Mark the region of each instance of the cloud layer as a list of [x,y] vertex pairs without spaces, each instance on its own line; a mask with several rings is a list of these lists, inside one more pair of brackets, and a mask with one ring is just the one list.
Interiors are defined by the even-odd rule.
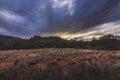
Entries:
[[[77,36],[82,36],[82,34],[86,34],[88,35],[82,37],[89,37],[95,35],[108,34],[106,33],[120,34],[120,21],[119,23],[120,17],[120,0],[0,0],[0,34],[5,35],[16,36],[20,37],[27,38],[31,36],[36,34],[45,35],[54,35],[58,34],[63,36],[63,32],[64,34],[69,34],[76,36],[76,34],[80,34]],[[69,37],[71,35],[67,36]]]

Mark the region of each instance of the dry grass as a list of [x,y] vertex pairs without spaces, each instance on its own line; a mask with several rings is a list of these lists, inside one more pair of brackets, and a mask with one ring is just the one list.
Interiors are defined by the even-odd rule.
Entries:
[[4,51],[0,51],[0,80],[119,80],[120,78],[120,51],[106,51],[90,50],[72,49],[35,49],[33,50],[14,50]]

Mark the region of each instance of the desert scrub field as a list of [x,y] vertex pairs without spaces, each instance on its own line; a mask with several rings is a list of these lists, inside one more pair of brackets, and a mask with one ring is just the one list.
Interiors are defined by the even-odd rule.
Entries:
[[91,50],[73,49],[56,49],[52,48],[50,49],[43,49],[25,50],[14,50],[4,51],[0,51],[0,80],[120,80],[120,51],[109,51]]

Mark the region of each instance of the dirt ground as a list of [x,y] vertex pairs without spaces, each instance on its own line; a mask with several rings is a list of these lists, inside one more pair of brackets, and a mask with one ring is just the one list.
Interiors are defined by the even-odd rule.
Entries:
[[56,48],[51,48],[49,49],[42,49],[24,50],[14,50],[4,51],[0,51],[0,80],[120,80],[120,51],[108,51],[92,50],[88,50],[64,48],[60,49]]

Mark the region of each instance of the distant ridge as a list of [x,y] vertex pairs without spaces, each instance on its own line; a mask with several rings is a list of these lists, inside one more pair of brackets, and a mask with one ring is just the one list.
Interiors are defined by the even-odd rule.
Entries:
[[109,35],[105,35],[101,37],[98,39],[94,38],[90,41],[83,41],[85,40],[81,41],[83,40],[77,41],[76,39],[74,40],[66,40],[59,37],[51,36],[47,37],[43,37],[36,35],[32,37],[29,39],[23,39],[16,37],[6,36],[0,35],[0,50],[8,50],[23,49],[31,49],[46,48],[72,48],[87,49],[103,50],[120,50],[120,36],[116,35],[108,34]]
[[17,40],[21,40],[21,38],[15,37],[10,36],[0,35],[0,42],[9,41]]

